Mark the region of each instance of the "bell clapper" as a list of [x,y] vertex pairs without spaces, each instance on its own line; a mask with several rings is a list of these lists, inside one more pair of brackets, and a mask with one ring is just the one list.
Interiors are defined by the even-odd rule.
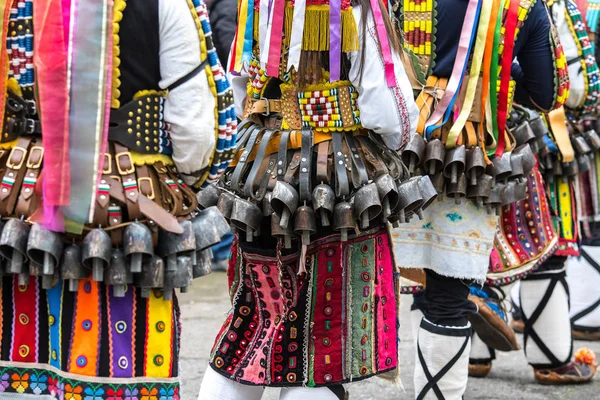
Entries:
[[412,175],[414,171],[416,162],[416,156],[415,154],[411,152],[409,156],[409,173]]
[[309,245],[310,243],[310,232],[308,231],[302,231],[302,244],[305,245]]
[[78,290],[79,284],[79,280],[77,279],[69,279],[68,285],[70,293],[71,292],[77,292]]
[[481,208],[483,205],[483,201],[481,197],[480,196],[476,196],[476,202],[478,207]]
[[132,273],[138,273],[142,272],[142,253],[133,253],[131,256],[131,260],[130,269]]
[[191,257],[192,265],[195,266],[197,265],[197,252],[195,251],[193,251]]
[[254,235],[254,231],[251,227],[247,226],[246,229],[246,241],[248,242],[252,242],[253,240]]
[[13,274],[17,274],[21,273],[22,269],[23,261],[23,256],[18,250],[14,249],[12,251],[12,257],[11,259],[9,272]]
[[290,215],[290,211],[286,206],[283,210],[283,212],[280,221],[280,226],[282,229],[286,229],[288,227]]
[[171,254],[167,256],[167,271],[175,271],[177,268],[177,258],[176,254]]
[[330,223],[327,212],[325,209],[320,209],[319,211],[321,219],[321,225],[325,227],[330,226]]
[[429,175],[433,176],[434,174],[435,176],[436,171],[435,164],[434,162],[430,162],[429,167]]
[[392,224],[393,227],[395,228],[399,228],[400,226],[400,222],[398,221],[394,221]]
[[419,219],[419,220],[423,220],[424,219],[423,212],[422,208],[419,208],[416,212]]
[[348,229],[343,228],[340,230],[341,236],[341,240],[342,242],[346,242],[348,239]]
[[43,275],[52,275],[54,272],[54,260],[51,254],[47,252],[44,253],[43,270]]
[[461,205],[462,201],[461,196],[458,194],[454,194],[455,204],[457,205]]
[[399,223],[401,223],[405,222],[406,218],[405,214],[405,210],[403,208],[401,211],[400,209],[399,218]]
[[189,286],[185,286],[180,288],[180,293],[188,293],[189,291]]
[[473,186],[477,184],[477,175],[475,169],[471,169],[471,185],[473,185]]
[[451,183],[456,185],[458,177],[457,176],[457,164],[455,161],[451,166]]
[[164,300],[169,301],[171,301],[173,298],[173,288],[165,287],[163,290],[163,296]]
[[151,289],[147,287],[142,287],[141,290],[141,297],[144,298],[149,298],[151,293]]
[[369,214],[369,208],[368,208],[362,213],[361,218],[361,229],[367,229],[369,226],[370,219]]
[[284,236],[284,246],[286,249],[290,249],[292,246],[292,239],[291,235],[287,234],[285,235]]
[[383,214],[385,219],[387,220],[391,214],[391,210],[389,196],[385,196],[383,200]]
[[117,298],[121,298],[125,296],[125,290],[126,286],[124,285],[114,285],[113,288],[113,296]]
[[19,273],[18,276],[18,285],[20,286],[24,286],[28,285],[29,281],[29,275],[26,273]]
[[101,282],[103,281],[104,269],[101,258],[93,258],[92,263],[93,267],[92,278],[94,281]]

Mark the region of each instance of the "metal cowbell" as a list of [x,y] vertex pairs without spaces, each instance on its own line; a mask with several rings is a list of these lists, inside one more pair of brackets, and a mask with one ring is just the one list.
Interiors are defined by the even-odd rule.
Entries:
[[211,249],[209,248],[202,251],[198,251],[197,254],[196,264],[193,267],[193,279],[199,278],[208,275],[212,272],[212,258],[213,254]]
[[537,162],[536,158],[534,154],[530,145],[526,144],[515,148],[512,153],[520,156],[522,160],[523,172],[525,176],[529,175],[535,166]]
[[428,142],[425,151],[424,161],[423,164],[425,172],[430,175],[434,175],[438,174],[443,170],[445,158],[445,152],[446,152],[444,144],[438,139],[435,139]]
[[486,203],[492,192],[493,179],[494,178],[487,174],[485,174],[480,177],[475,185],[469,185],[467,191],[467,198],[473,200],[478,207],[483,207],[484,203]]
[[446,152],[445,161],[444,172],[444,176],[448,179],[451,184],[457,184],[459,177],[463,174],[465,170],[466,158],[466,147],[462,145],[451,149]]
[[381,200],[383,215],[384,219],[388,220],[392,214],[393,210],[397,209],[399,202],[399,195],[397,186],[394,180],[391,175],[387,174],[383,174],[375,179],[375,183],[377,187],[378,193]]
[[196,251],[196,239],[193,228],[192,222],[188,220],[178,222],[184,231],[180,234],[171,233],[163,230],[160,231],[159,241],[157,250],[158,254],[167,260],[166,271],[172,271],[177,268],[177,257],[182,256],[192,256]]
[[130,266],[130,271],[133,273],[139,273],[142,269],[142,263],[150,259],[154,254],[154,248],[152,238],[152,233],[147,226],[138,222],[134,222],[126,227],[123,234],[123,242],[124,254]]
[[458,178],[456,183],[447,182],[446,189],[446,194],[450,197],[455,198],[455,204],[460,205],[462,202],[462,198],[466,197],[467,185],[467,180],[465,175],[461,174]]
[[63,280],[68,280],[68,287],[70,292],[77,292],[79,285],[79,280],[86,279],[89,277],[90,273],[89,269],[85,268],[82,262],[82,252],[80,246],[73,244],[66,247],[63,252],[61,264],[61,274]]
[[310,245],[310,236],[316,232],[317,227],[315,214],[313,210],[310,206],[303,205],[303,206],[297,208],[295,213],[294,224],[294,232],[301,236],[302,244],[305,245]]
[[411,139],[402,152],[402,160],[408,167],[410,174],[413,174],[416,168],[420,165],[424,158],[426,149],[426,144],[424,139],[420,134],[415,134]]
[[257,205],[241,198],[235,198],[233,206],[230,221],[231,225],[237,229],[246,232],[246,242],[252,242],[255,234],[259,229],[263,218],[262,211]]
[[162,289],[164,285],[165,273],[165,267],[163,259],[160,257],[155,255],[148,261],[143,263],[142,267],[142,271],[140,274],[136,274],[135,279],[135,285],[141,289],[141,298],[149,298],[151,293],[149,292],[153,289]]
[[169,301],[173,299],[173,290],[179,288],[184,294],[192,281],[193,273],[193,269],[191,257],[187,256],[179,256],[177,259],[177,267],[173,270],[167,270],[165,273],[164,287],[163,291],[165,300]]
[[229,232],[229,225],[217,207],[213,206],[199,212],[199,213],[192,221],[193,231],[195,235],[196,245],[196,250],[201,251],[209,248],[221,242],[223,236]]
[[127,262],[124,253],[120,250],[117,249],[112,252],[110,266],[105,271],[105,275],[104,280],[105,284],[112,286],[112,290],[114,297],[124,297],[127,284],[131,281],[131,274],[128,278],[129,270],[128,272]]
[[196,199],[200,208],[204,209],[213,206],[217,206],[218,201],[221,194],[221,190],[217,186],[216,184],[210,184],[200,190],[196,195]]
[[63,240],[62,235],[44,228],[38,223],[32,225],[28,238],[27,249],[27,253],[28,257],[32,262],[43,266],[42,275],[53,275],[55,267],[58,265],[63,249]]
[[429,176],[425,175],[419,178],[418,182],[418,186],[420,194],[423,199],[423,203],[420,208],[422,210],[426,210],[433,202],[438,196],[437,191],[432,182]]
[[370,183],[358,189],[358,190],[354,196],[354,211],[360,222],[361,229],[366,229],[369,227],[370,221],[376,219],[381,214],[382,208],[379,197],[377,185],[374,183]]
[[283,239],[284,248],[289,249],[292,247],[292,241],[293,233],[290,224],[285,228],[282,228],[280,222],[280,218],[277,214],[273,214],[271,220],[271,234],[274,238]]
[[112,247],[112,241],[106,232],[101,229],[97,228],[90,231],[85,237],[82,244],[82,262],[85,267],[92,270],[92,279],[99,282],[103,281],[104,275],[104,270],[109,267]]
[[233,206],[233,202],[236,196],[232,193],[227,191],[223,191],[220,196],[217,205],[217,207],[219,210],[228,221],[230,218]]
[[348,240],[348,232],[356,228],[356,222],[353,205],[349,202],[344,202],[337,203],[334,209],[333,218],[333,229],[341,233],[341,241],[344,242]]
[[7,272],[13,274],[20,274],[24,273],[24,265],[27,261],[27,256],[26,252],[28,237],[31,226],[22,220],[13,218],[7,220],[0,236],[0,253],[5,259],[9,261],[7,267]]
[[467,150],[466,167],[465,172],[470,184],[472,185],[476,184],[477,180],[485,171],[486,163],[483,151],[480,147],[477,147]]
[[297,208],[299,199],[298,193],[292,185],[281,181],[277,181],[273,190],[271,202],[271,206],[280,219],[281,228],[287,228],[290,220]]
[[331,217],[333,213],[335,205],[335,194],[332,188],[328,184],[321,183],[315,187],[312,193],[312,204],[320,220],[323,227],[327,227],[331,225]]

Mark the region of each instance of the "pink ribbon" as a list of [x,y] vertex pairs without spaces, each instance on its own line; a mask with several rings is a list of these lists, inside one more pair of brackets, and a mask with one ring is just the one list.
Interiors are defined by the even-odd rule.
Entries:
[[330,71],[330,82],[340,81],[341,65],[341,41],[340,36],[341,14],[341,4],[340,0],[330,0],[330,44],[329,59],[330,63],[329,67]]
[[266,72],[267,76],[275,77],[279,77],[279,70],[281,51],[283,31],[283,25],[285,4],[285,0],[275,0],[273,6],[272,14],[273,12],[271,31],[271,35],[269,39],[269,50],[267,67]]
[[35,48],[34,61],[39,102],[44,107],[39,107],[40,118],[42,125],[45,152],[43,182],[44,225],[48,228],[54,230],[63,230],[63,220],[57,217],[57,207],[69,204],[70,193],[69,132],[69,97],[67,81],[67,68],[68,62],[67,41],[69,34],[70,1],[60,0],[37,0],[33,2],[34,12],[34,44]]
[[370,0],[371,6],[373,12],[375,24],[381,48],[384,61],[386,82],[389,88],[396,86],[396,82],[393,62],[389,42],[389,40],[383,19],[382,12],[379,4],[379,0]]

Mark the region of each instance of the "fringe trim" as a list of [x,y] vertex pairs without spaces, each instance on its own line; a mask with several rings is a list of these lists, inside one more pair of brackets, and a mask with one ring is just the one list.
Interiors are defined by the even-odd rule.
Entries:
[[[329,29],[330,31],[329,10],[329,5],[307,5],[305,13],[305,26],[303,36],[302,51],[328,51],[330,44]],[[358,36],[358,28],[352,10],[352,6],[347,9],[341,11],[341,27],[342,51],[345,52],[357,51],[359,49]],[[284,18],[284,31],[283,46],[288,49],[291,36],[294,8],[291,2],[286,2]],[[259,40],[259,13],[255,10],[253,34],[255,42]]]
[[126,7],[126,0],[114,0],[113,23],[113,48],[112,53],[113,61],[111,103],[111,108],[116,109],[120,108],[120,100],[119,100],[121,93],[119,89],[121,84],[120,77],[121,76],[120,69],[120,38],[119,34],[120,28],[120,23],[123,17],[123,12]]

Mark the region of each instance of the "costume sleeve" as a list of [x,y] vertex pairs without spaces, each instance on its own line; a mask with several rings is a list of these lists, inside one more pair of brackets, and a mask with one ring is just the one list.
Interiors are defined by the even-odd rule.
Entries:
[[550,40],[550,33],[551,23],[542,1],[537,1],[531,10],[517,41],[524,41],[521,46],[516,46],[521,49],[516,55],[519,63],[512,66],[511,74],[516,83],[515,102],[531,108],[549,110],[553,107],[555,92],[554,83],[555,69],[552,44]]
[[242,119],[243,117],[244,110],[247,93],[247,87],[249,76],[247,72],[243,70],[240,75],[236,75],[228,74],[229,79],[231,83],[234,97],[235,111],[238,118]]
[[[216,99],[209,85],[207,74],[205,70],[169,92],[165,105],[165,121],[169,124],[173,150],[172,157],[179,172],[187,175],[196,173],[202,169],[208,167],[216,145],[215,127],[217,122],[215,118]],[[159,0],[159,11],[161,88],[165,89],[198,67],[201,62],[201,43],[198,29],[186,0]],[[187,177],[185,183],[194,184]]]
[[[386,83],[383,58],[380,52],[373,20],[371,16],[367,24],[367,32],[362,32],[362,25],[360,19],[360,7],[354,7],[354,14],[359,32],[359,51],[348,53],[351,64],[349,77],[359,94],[357,102],[363,127],[372,130],[381,135],[387,146],[395,150],[399,149],[405,145],[416,130],[418,115],[418,110],[415,103],[411,86],[399,56],[393,51],[393,58],[395,70],[396,86],[389,88]],[[361,69],[361,52],[365,53],[363,69]],[[363,35],[366,35],[366,39],[363,47]]]

